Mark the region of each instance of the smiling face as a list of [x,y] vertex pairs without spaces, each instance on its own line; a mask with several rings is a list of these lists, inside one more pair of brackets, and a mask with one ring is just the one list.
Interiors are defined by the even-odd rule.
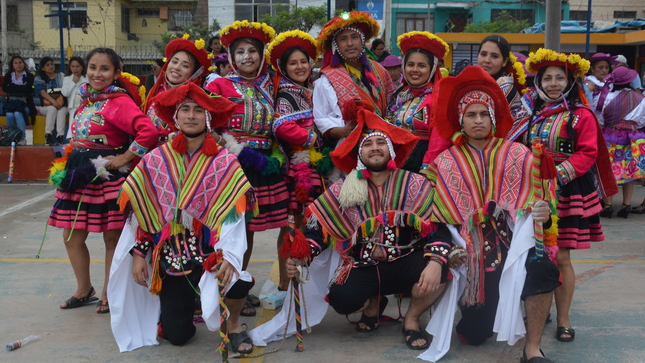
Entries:
[[387,141],[383,136],[377,135],[370,137],[363,142],[361,150],[361,160],[367,169],[373,172],[380,172],[387,169],[387,164],[390,159],[390,154]]
[[492,123],[491,116],[487,107],[487,106],[481,103],[473,103],[467,107],[462,120],[462,127],[464,132],[468,137],[469,139],[478,140],[485,140],[490,135],[492,128]]
[[568,79],[566,74],[564,68],[556,66],[550,66],[546,68],[546,69],[540,80],[540,88],[546,93],[548,97],[552,99],[556,99],[562,95],[565,91],[568,84]]
[[190,55],[184,51],[179,51],[173,55],[169,62],[165,73],[168,81],[173,84],[181,84],[188,80],[195,71]]
[[90,85],[95,91],[100,91],[114,83],[118,76],[119,72],[116,71],[114,66],[107,54],[101,53],[96,53],[88,60],[87,77]]
[[234,52],[234,62],[239,74],[246,78],[256,77],[260,66],[261,60],[260,51],[253,43],[242,40],[236,48]]
[[427,57],[421,53],[415,52],[406,57],[405,70],[405,77],[408,83],[413,87],[417,86],[421,86],[427,83],[430,77],[431,69],[429,61]]
[[293,81],[299,85],[304,86],[309,78],[311,71],[311,66],[309,62],[309,57],[300,51],[294,51],[289,57],[287,61],[286,68],[286,72],[288,77]]
[[594,62],[593,66],[591,67],[592,75],[596,77],[599,81],[604,82],[605,79],[609,73],[610,69],[610,66],[608,61],[604,60],[599,60],[601,61]]
[[501,54],[500,48],[496,43],[488,41],[483,44],[478,54],[478,65],[482,67],[489,75],[494,76],[498,74],[506,65],[508,61],[508,55]]
[[362,39],[360,34],[350,29],[344,29],[337,34],[335,38],[338,49],[340,53],[345,59],[350,60],[354,60],[360,57],[363,51],[363,46]]
[[188,102],[183,104],[182,104],[177,113],[177,122],[180,128],[184,133],[189,135],[203,133],[206,129],[206,110],[194,102]]

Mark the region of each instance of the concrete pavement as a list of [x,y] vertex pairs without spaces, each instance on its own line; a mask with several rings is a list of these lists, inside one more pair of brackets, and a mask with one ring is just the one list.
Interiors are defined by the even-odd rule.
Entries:
[[[42,335],[41,339],[12,352],[0,351],[0,362],[35,362],[39,361],[66,362],[218,362],[218,335],[207,330],[204,324],[199,324],[196,336],[184,347],[175,347],[162,340],[159,346],[142,348],[129,353],[119,353],[111,332],[108,315],[95,314],[93,305],[64,311],[57,306],[75,290],[75,279],[62,242],[61,231],[54,228],[48,228],[40,260],[35,259],[45,230],[45,221],[54,202],[52,188],[44,183],[20,184],[0,183],[0,303],[3,308],[0,312],[0,342],[6,344],[30,335]],[[555,341],[555,307],[551,311],[554,321],[546,326],[541,346],[549,358],[557,362],[637,363],[645,361],[645,223],[645,215],[630,215],[628,219],[602,219],[607,241],[595,244],[588,250],[571,252],[578,281],[570,317],[578,336],[572,344]],[[294,353],[295,339],[289,337],[280,351],[260,358],[239,360],[245,362],[420,362],[416,357],[419,353],[405,348],[399,322],[384,323],[374,334],[360,334],[341,316],[330,310],[322,323],[305,336],[305,352]],[[491,340],[478,347],[465,346],[454,336],[450,353],[440,362],[518,362],[522,351],[522,340],[513,347]],[[253,291],[257,293],[267,278],[275,278],[277,274],[274,263],[277,231],[257,233],[253,259],[249,269],[258,282]],[[92,258],[91,270],[94,286],[99,292],[103,286],[104,250],[101,235],[91,234],[87,242]],[[274,312],[259,310],[257,317],[243,319],[251,328],[270,318]],[[638,205],[645,196],[645,187],[636,186],[632,205]],[[391,299],[385,314],[398,316],[395,300]],[[281,342],[269,343],[268,350],[277,348]],[[620,194],[613,203],[616,210],[620,205]],[[409,300],[403,299],[404,313]],[[257,348],[254,353],[263,351]]]

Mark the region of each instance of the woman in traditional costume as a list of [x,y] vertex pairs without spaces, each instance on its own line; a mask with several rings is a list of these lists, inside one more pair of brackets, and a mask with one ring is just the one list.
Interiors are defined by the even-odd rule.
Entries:
[[148,98],[145,103],[143,110],[154,122],[159,132],[159,144],[166,142],[168,140],[168,136],[172,131],[172,126],[168,125],[156,116],[153,98],[163,92],[188,83],[194,83],[201,87],[203,78],[208,74],[211,67],[210,55],[204,49],[205,43],[203,39],[199,39],[194,42],[188,39],[189,35],[185,34],[183,38],[175,39],[168,43],[164,51],[165,57],[162,69],[157,81],[148,94]]
[[616,60],[617,56],[612,56],[608,53],[596,53],[588,60],[591,64],[590,71],[591,74],[585,77],[584,85],[586,88],[588,100],[592,108],[597,114],[602,111],[602,107],[598,109],[597,107],[601,92],[605,84],[605,80],[612,70],[612,66],[619,65]]
[[[295,218],[294,228],[302,228],[303,213],[310,204],[322,193],[324,181],[319,170],[325,174],[333,168],[330,157],[323,161],[320,135],[314,124],[312,95],[313,91],[312,66],[317,57],[316,40],[306,32],[295,30],[279,34],[268,47],[268,61],[277,70],[274,82],[277,93],[275,101],[275,121],[273,125],[273,133],[287,154],[289,167],[286,180],[289,191],[289,211]],[[285,269],[285,261],[281,258],[280,267],[280,282],[278,289],[285,291],[288,287],[289,281]],[[279,248],[283,241],[278,241]]]
[[[213,135],[219,144],[225,146],[237,156],[248,179],[253,187],[259,208],[259,213],[246,222],[248,247],[243,266],[245,270],[252,252],[254,233],[270,229],[282,228],[278,238],[280,242],[288,224],[288,204],[289,194],[282,171],[286,161],[284,155],[275,142],[273,136],[274,110],[273,102],[274,90],[271,78],[267,73],[267,64],[265,58],[265,46],[274,39],[275,31],[268,25],[244,20],[235,22],[220,31],[221,43],[230,50],[229,59],[231,66],[231,73],[208,84],[207,90],[233,100],[237,103],[237,108],[226,124],[216,130]],[[241,315],[255,316],[255,309],[251,306],[246,306]],[[259,299],[253,298],[252,304],[259,306]]]
[[521,101],[522,96],[526,89],[526,77],[523,70],[522,64],[518,62],[516,57],[510,50],[510,45],[506,39],[498,35],[490,35],[483,39],[480,45],[478,53],[477,64],[496,80],[504,92],[510,108],[511,114],[516,121],[527,115]]
[[[645,178],[645,124],[645,104],[643,95],[631,88],[630,83],[638,77],[638,73],[626,67],[619,67],[605,78],[606,82],[600,96],[601,101],[596,107],[602,111],[597,113],[600,123],[603,127],[603,132],[612,164],[612,171],[618,185],[622,185],[623,193],[623,199],[622,206],[616,215],[626,218],[632,212],[631,201],[635,181]],[[613,211],[611,196],[604,200],[604,207],[599,216],[611,218]],[[633,210],[637,215],[642,213],[643,207],[639,205],[638,209]]]
[[575,275],[570,257],[571,249],[589,249],[592,242],[604,241],[604,237],[598,214],[602,209],[600,199],[616,194],[617,188],[611,172],[608,153],[599,125],[593,112],[584,106],[586,102],[583,90],[576,80],[589,70],[589,62],[575,54],[566,55],[546,49],[540,49],[526,59],[526,67],[529,72],[536,74],[535,81],[536,91],[528,97],[531,116],[515,123],[507,138],[530,145],[533,138],[540,138],[556,165],[559,192],[556,219],[558,230],[556,260],[562,276],[563,285],[555,291],[557,311],[557,339],[566,342],[573,341],[576,332],[571,328],[569,313],[575,286]]
[[[388,109],[386,120],[391,123],[407,130],[420,138],[403,169],[418,173],[421,169],[426,170],[429,165],[440,152],[450,147],[451,144],[433,133],[429,126],[431,113],[432,95],[433,88],[442,77],[438,63],[449,51],[448,45],[440,38],[429,32],[412,31],[401,35],[397,38],[398,46],[404,54],[402,64],[404,81],[402,86],[396,92]],[[432,137],[432,143],[428,142]]]
[[65,244],[77,281],[77,291],[59,307],[63,309],[74,308],[96,300],[90,277],[90,255],[85,242],[89,232],[102,233],[105,245],[105,284],[96,310],[98,314],[109,312],[107,289],[110,267],[115,248],[125,221],[117,203],[118,192],[129,170],[129,163],[136,157],[141,157],[156,144],[158,133],[150,119],[141,112],[139,91],[129,80],[120,75],[119,58],[113,49],[97,48],[90,52],[86,58],[88,82],[80,87],[82,101],[76,112],[71,126],[73,138],[66,150],[63,158],[57,160],[51,170],[50,182],[58,187],[55,195],[57,199],[48,221],[49,225],[64,229],[63,234]]

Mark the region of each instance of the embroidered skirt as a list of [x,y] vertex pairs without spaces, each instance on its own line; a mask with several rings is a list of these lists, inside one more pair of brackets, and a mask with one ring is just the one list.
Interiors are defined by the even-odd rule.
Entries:
[[[252,165],[245,163],[246,159],[240,157],[240,162],[246,176],[253,188],[259,209],[259,214],[247,221],[247,230],[255,232],[284,227],[288,225],[288,211],[289,193],[283,174],[265,174],[259,171]],[[254,150],[263,154],[267,157],[271,155],[271,151],[261,150]]]
[[599,213],[602,209],[598,193],[594,183],[593,175],[590,171],[561,187],[561,191],[558,195],[558,206],[557,211],[559,219],[558,224],[558,247],[562,248],[579,249],[587,249],[591,247],[591,242],[596,242],[603,241],[604,237],[599,217]]
[[85,230],[98,233],[123,228],[125,221],[124,215],[119,209],[117,202],[117,197],[122,184],[125,180],[126,175],[116,170],[109,170],[110,175],[107,180],[99,177],[92,181],[96,175],[96,170],[91,163],[91,159],[95,159],[99,156],[110,156],[122,153],[127,149],[113,150],[98,150],[75,148],[69,156],[66,166],[66,176],[63,183],[64,187],[57,189],[55,196],[57,200],[49,216],[48,224],[55,227],[68,229]]
[[641,130],[636,129],[636,124],[632,121],[622,121],[611,127],[607,127],[603,128],[603,132],[609,153],[612,166],[612,170],[616,181],[618,185],[631,182],[635,180],[645,178],[645,133]]

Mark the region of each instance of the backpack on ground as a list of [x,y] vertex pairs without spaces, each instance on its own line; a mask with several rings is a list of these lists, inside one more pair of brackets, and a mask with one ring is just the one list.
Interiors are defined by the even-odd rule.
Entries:
[[23,137],[23,132],[18,127],[14,126],[10,126],[3,132],[1,137],[0,138],[0,146],[11,146],[11,142],[16,142],[16,145]]

